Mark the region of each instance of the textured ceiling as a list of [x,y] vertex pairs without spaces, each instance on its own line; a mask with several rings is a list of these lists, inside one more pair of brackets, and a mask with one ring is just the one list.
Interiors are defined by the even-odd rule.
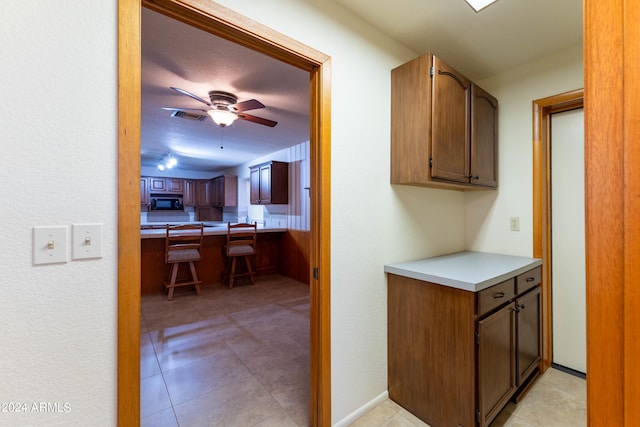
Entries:
[[[142,13],[142,110],[141,157],[143,166],[154,166],[169,151],[178,158],[180,169],[219,171],[308,140],[309,136],[309,77],[308,73],[184,24],[143,8]],[[439,55],[449,64],[475,81],[581,43],[582,39],[582,0],[500,0],[478,13],[461,0],[333,0],[418,54],[430,51]],[[278,125],[273,128],[238,120],[231,126],[223,129],[215,125],[209,117],[201,122],[174,118],[160,107],[209,108],[204,104],[171,90],[169,86],[180,87],[206,100],[211,89],[234,93],[240,101],[257,98],[266,108],[246,112],[253,115],[277,121]]]

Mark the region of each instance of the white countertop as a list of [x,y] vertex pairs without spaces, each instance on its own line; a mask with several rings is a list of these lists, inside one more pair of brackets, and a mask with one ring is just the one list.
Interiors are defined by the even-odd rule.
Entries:
[[384,270],[385,272],[469,291],[476,292],[525,272],[542,264],[542,259],[507,255],[478,252],[466,251],[437,257],[385,265]]
[[[163,225],[167,223],[160,224],[162,223],[147,223],[141,224],[141,227],[150,226],[158,226],[162,228],[144,229],[144,228],[140,231],[142,239],[155,238],[164,238],[166,235],[166,230]],[[227,223],[220,223],[204,221],[205,226],[203,232],[203,236],[220,235],[227,235]],[[265,227],[261,224],[258,224],[257,229],[257,233],[282,232],[286,232],[288,228],[274,227]],[[177,223],[168,223],[173,225],[184,224],[199,224],[202,222],[181,222]]]

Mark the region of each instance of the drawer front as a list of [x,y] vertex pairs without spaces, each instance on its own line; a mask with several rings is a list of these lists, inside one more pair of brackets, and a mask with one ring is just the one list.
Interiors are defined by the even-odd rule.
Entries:
[[510,301],[515,295],[515,283],[514,278],[508,280],[495,285],[478,292],[477,297],[477,315],[480,316]]
[[541,265],[516,277],[516,294],[520,294],[540,284],[541,282]]

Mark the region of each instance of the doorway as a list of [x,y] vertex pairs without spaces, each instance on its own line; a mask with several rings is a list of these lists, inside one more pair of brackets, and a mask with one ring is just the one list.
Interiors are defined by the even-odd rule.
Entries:
[[140,13],[143,6],[310,72],[310,139],[311,175],[310,179],[311,223],[310,265],[313,272],[310,287],[310,384],[310,426],[330,425],[330,325],[329,320],[330,266],[329,262],[330,210],[330,180],[329,176],[330,154],[330,61],[329,57],[212,2],[204,3],[193,0],[120,0],[118,4],[118,64],[119,86],[118,103],[119,149],[118,188],[119,194],[118,223],[118,425],[137,425],[140,418],[140,365],[140,250],[139,227],[139,188],[135,186],[140,174]]
[[550,177],[551,169],[551,120],[552,114],[583,108],[584,98],[584,89],[581,89],[533,101],[533,256],[543,260],[542,286],[542,316],[543,320],[542,343],[543,358],[541,364],[542,373],[553,364],[552,341],[553,333],[552,326],[552,291],[551,258],[551,244],[552,240],[551,231],[551,181]]
[[584,205],[584,109],[580,108],[551,114],[551,158],[550,176],[551,184],[551,262],[550,267],[552,279],[552,352],[553,364],[561,369],[565,368],[579,375],[586,373],[586,292],[585,232]]

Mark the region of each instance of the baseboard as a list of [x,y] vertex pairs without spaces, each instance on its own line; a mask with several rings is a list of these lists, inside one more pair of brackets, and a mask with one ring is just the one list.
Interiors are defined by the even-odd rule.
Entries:
[[585,379],[586,379],[586,374],[582,372],[563,366],[552,362],[551,367],[561,371],[580,378]]
[[355,421],[369,411],[387,399],[388,399],[388,391],[385,391],[350,414],[344,418],[333,425],[333,427],[346,427]]

